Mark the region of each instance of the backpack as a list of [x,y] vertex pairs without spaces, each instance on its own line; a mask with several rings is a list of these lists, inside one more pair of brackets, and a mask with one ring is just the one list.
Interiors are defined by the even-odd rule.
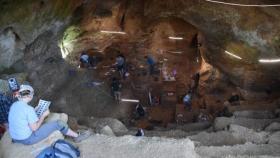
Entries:
[[16,79],[17,78],[9,78],[8,81],[9,87],[12,92],[14,92],[18,91],[20,87]]
[[73,145],[66,141],[61,139],[58,139],[54,144],[49,147],[46,148],[38,154],[36,158],[76,158],[80,157],[80,153],[79,149],[73,146]]

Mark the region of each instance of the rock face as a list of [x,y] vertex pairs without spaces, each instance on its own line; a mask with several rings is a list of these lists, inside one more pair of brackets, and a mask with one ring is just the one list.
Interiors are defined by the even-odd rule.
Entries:
[[0,64],[0,72],[1,70],[1,69],[8,68],[14,64],[17,61],[23,57],[23,52],[25,48],[25,47],[24,43],[20,40],[18,36],[11,28],[6,28],[8,29],[4,30],[2,34],[0,34]]
[[[11,139],[8,132],[5,133],[1,140],[0,145],[0,158],[31,158],[36,157],[37,154],[40,153],[41,150],[49,146],[54,142],[59,139],[64,139],[64,136],[58,131],[56,132],[55,132],[45,139],[38,143],[33,145],[25,145],[14,143],[12,143]],[[66,116],[68,115],[64,114],[51,113],[47,120],[45,121],[50,121],[61,120],[67,122],[68,117]]]
[[24,50],[26,46],[30,44],[41,34],[45,32],[50,30],[57,33],[66,22],[67,24],[67,17],[70,17],[74,9],[81,4],[81,1],[76,1],[72,3],[52,2],[47,3],[43,1],[42,2],[30,1],[26,4],[19,1],[15,1],[13,2],[4,2],[0,5],[1,12],[0,25],[0,67],[4,68],[8,68],[11,66],[17,61],[23,58],[24,54]]

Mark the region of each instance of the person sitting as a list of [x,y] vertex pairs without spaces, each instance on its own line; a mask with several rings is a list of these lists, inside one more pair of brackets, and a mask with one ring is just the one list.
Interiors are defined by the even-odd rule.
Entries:
[[140,137],[144,136],[144,130],[140,128],[137,130],[137,134],[136,132],[135,136]]
[[238,94],[233,92],[231,95],[231,97],[223,104],[226,105],[239,105],[240,103],[240,98]]
[[89,65],[89,55],[85,52],[83,52],[80,57],[80,61],[82,65],[82,67],[88,67]]
[[185,108],[189,108],[187,109],[191,110],[191,102],[192,96],[191,92],[192,94],[191,90],[189,91],[188,92],[185,96],[184,95],[183,102],[185,106]]
[[70,129],[66,123],[60,120],[43,124],[43,122],[50,112],[49,110],[45,111],[39,119],[34,109],[29,103],[33,98],[34,93],[34,89],[29,85],[21,85],[19,90],[19,94],[18,101],[14,102],[11,107],[9,113],[8,117],[9,127],[9,132],[13,142],[15,143],[19,143],[27,145],[31,145],[39,142],[47,137],[55,131],[59,131],[65,135],[69,136],[73,138],[75,142],[79,142],[87,138],[92,134],[89,130],[79,134]]
[[136,113],[138,117],[139,118],[144,117],[146,112],[145,111],[144,107],[139,103],[138,105],[137,103],[136,109]]
[[158,96],[152,96],[152,104],[153,106],[157,106],[160,105],[160,97]]
[[232,96],[227,100],[231,103],[238,101],[239,101],[240,98],[238,97],[240,96],[235,93],[232,93]]
[[200,122],[205,122],[209,121],[209,119],[208,115],[207,115],[202,112],[200,112],[200,114],[198,116],[197,121]]

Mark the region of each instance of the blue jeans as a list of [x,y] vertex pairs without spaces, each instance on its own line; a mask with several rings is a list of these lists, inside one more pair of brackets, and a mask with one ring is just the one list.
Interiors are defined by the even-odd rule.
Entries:
[[33,132],[31,136],[30,135],[27,139],[21,140],[13,140],[14,143],[19,143],[27,145],[31,145],[37,143],[42,140],[46,138],[51,134],[56,131],[59,131],[65,135],[69,129],[67,124],[64,122],[59,120],[57,121],[51,122],[43,124],[40,128]]
[[191,109],[191,102],[184,102],[185,108]]
[[149,67],[149,71],[150,75],[154,74],[155,69],[155,65],[154,64],[150,64]]

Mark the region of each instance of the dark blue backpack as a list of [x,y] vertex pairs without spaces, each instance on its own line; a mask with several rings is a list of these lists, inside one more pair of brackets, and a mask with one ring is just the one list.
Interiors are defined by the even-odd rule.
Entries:
[[75,147],[67,141],[63,140],[59,139],[61,140],[58,140],[51,146],[44,149],[36,158],[76,158],[80,157],[80,153],[79,149]]
[[16,79],[17,78],[9,78],[8,81],[9,87],[12,92],[14,92],[18,91],[20,87]]

